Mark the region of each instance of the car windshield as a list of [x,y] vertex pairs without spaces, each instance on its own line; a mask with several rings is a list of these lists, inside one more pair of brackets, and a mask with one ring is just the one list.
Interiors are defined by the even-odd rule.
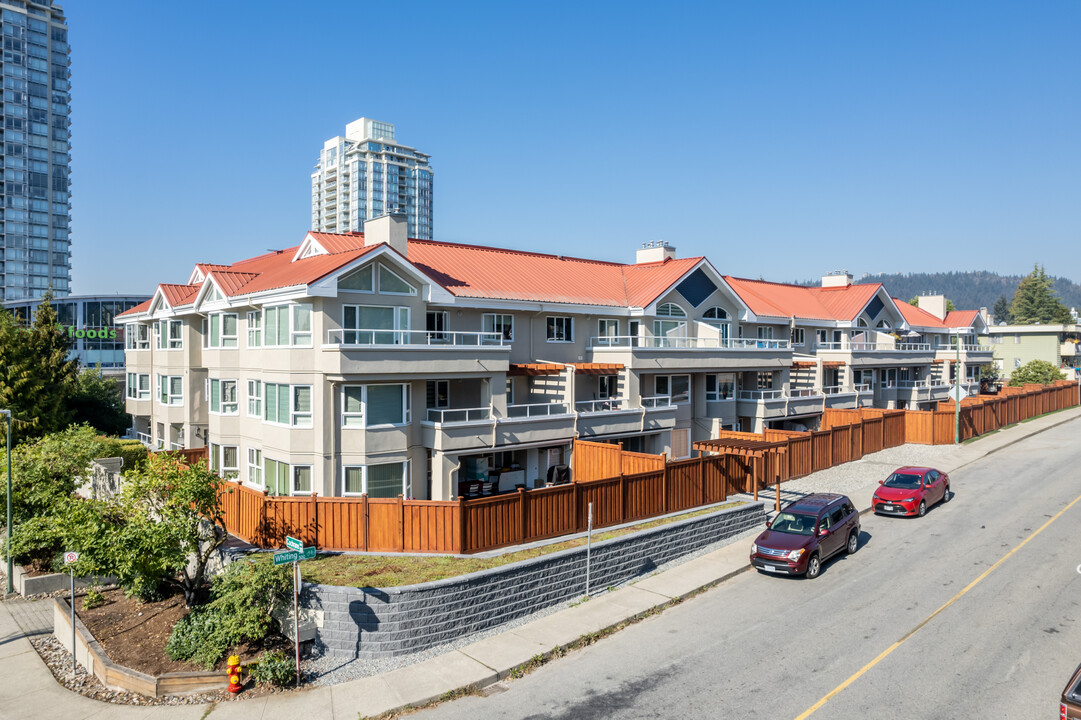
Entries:
[[776,516],[769,528],[774,531],[809,536],[813,534],[816,521],[816,517],[811,515],[797,514],[782,512]]
[[883,484],[888,487],[910,489],[916,489],[920,487],[921,480],[922,476],[918,474],[906,473],[898,473],[894,472]]

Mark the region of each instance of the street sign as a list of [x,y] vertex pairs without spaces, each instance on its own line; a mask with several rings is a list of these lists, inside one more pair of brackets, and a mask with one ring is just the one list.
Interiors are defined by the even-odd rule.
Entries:
[[70,564],[76,562],[80,555],[76,552],[68,552],[64,554],[64,564]]
[[288,549],[300,551],[304,548],[302,541],[291,536],[287,536],[285,542],[286,546]]
[[966,397],[968,397],[968,393],[962,386],[954,384],[956,385],[951,386],[949,392],[949,397],[957,402]]
[[276,552],[273,557],[273,563],[275,566],[294,562],[300,559],[302,554],[301,551],[291,550],[290,550]]
[[315,558],[316,554],[316,548],[312,547],[305,547],[302,551],[302,559],[311,559]]

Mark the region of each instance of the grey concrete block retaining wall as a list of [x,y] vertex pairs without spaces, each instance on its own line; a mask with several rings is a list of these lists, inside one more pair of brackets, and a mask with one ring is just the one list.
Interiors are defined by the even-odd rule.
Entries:
[[[430,583],[383,589],[342,587],[306,583],[303,599],[307,608],[322,611],[322,625],[317,632],[317,643],[331,654],[353,657],[393,656],[418,651],[478,632],[584,594],[585,588],[585,546],[493,569]],[[765,515],[763,505],[754,503],[673,523],[594,544],[591,551],[591,587],[594,592],[632,580],[669,561],[764,523]]]

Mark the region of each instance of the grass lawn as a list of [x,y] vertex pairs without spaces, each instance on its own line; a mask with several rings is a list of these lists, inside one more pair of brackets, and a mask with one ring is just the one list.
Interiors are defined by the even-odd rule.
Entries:
[[[438,580],[470,573],[585,545],[587,539],[584,537],[489,558],[430,556],[362,555],[321,555],[302,564],[303,579],[309,582],[350,587],[393,587]],[[594,543],[643,530],[744,504],[739,502],[731,502],[663,519],[647,521],[619,530],[593,532]]]

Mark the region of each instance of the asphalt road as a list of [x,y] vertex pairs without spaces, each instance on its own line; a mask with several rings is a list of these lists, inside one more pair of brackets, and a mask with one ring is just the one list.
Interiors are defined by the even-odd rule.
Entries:
[[[832,559],[814,581],[746,572],[708,592],[516,680],[506,680],[488,697],[467,697],[413,715],[417,718],[564,720],[614,718],[798,718],[834,690],[849,683],[806,718],[823,719],[1001,718],[1025,720],[1057,717],[1060,690],[1081,659],[1081,500],[1031,538],[1040,527],[1081,495],[1081,421],[1071,422],[1030,438],[951,474],[954,499],[931,510],[923,520],[864,516],[860,550],[853,556]],[[955,596],[1030,536],[1030,540],[961,596]]]

